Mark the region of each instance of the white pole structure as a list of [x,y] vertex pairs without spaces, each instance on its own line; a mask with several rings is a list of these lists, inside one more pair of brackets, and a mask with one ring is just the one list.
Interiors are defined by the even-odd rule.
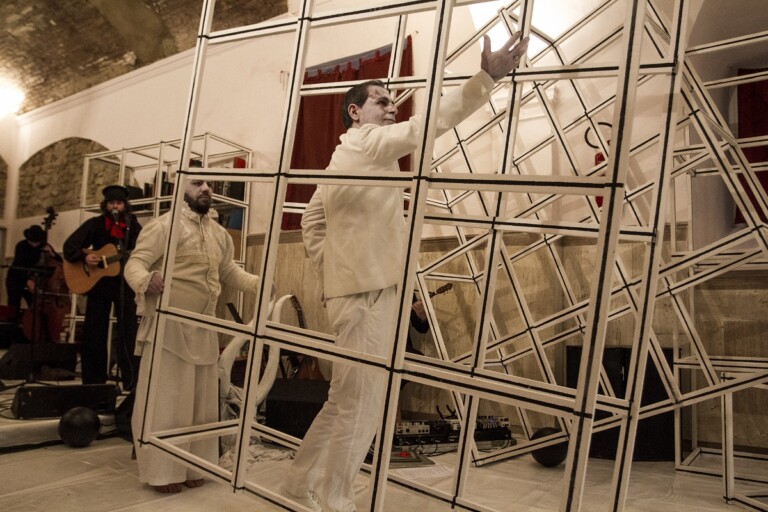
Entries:
[[[210,32],[215,1],[204,1],[199,27],[189,95],[182,133],[180,159],[178,163],[178,170],[187,169],[192,142],[199,98],[199,89],[204,67],[205,53],[208,43],[206,35]],[[159,314],[155,327],[154,338],[151,348],[151,365],[146,396],[136,398],[146,402],[145,412],[137,438],[141,445],[150,443],[155,405],[157,393],[156,379],[152,378],[153,373],[160,370],[162,348],[167,318],[165,314]],[[169,283],[173,275],[172,262],[174,261],[178,229],[174,229],[173,219],[180,215],[185,180],[181,171],[177,176],[172,207],[173,211],[168,238],[168,245],[163,262],[162,276]],[[170,293],[165,293],[160,296],[159,307],[162,312],[168,309]]]
[[[617,511],[623,510],[628,491],[631,463],[634,453],[635,441],[640,413],[642,393],[646,371],[655,301],[663,246],[663,239],[651,243],[650,249],[646,251],[643,267],[643,280],[638,297],[640,303],[632,345],[632,354],[625,398],[629,401],[630,407],[628,415],[622,418],[613,479],[614,496],[612,510]],[[673,152],[669,149],[674,147],[675,140],[679,98],[682,85],[682,73],[676,73],[670,76],[666,107],[664,111],[663,125],[659,128],[663,142],[659,155],[661,159],[655,193],[651,206],[653,217],[650,224],[654,232],[663,234],[667,210],[668,195],[666,185],[671,178]],[[672,49],[676,62],[682,63],[684,59],[684,48],[682,42],[686,37],[687,13],[688,13],[686,0],[678,0],[675,7],[673,22],[673,31],[670,38],[674,43]]]
[[596,268],[599,268],[599,278],[593,281],[590,296],[587,330],[584,339],[581,367],[577,390],[574,424],[568,449],[568,458],[566,464],[566,477],[569,481],[560,507],[564,511],[579,510],[583,489],[595,410],[595,400],[599,379],[599,368],[602,363],[608,309],[613,275],[611,271],[615,262],[615,253],[622,213],[620,194],[624,186],[627,173],[632,127],[631,119],[627,116],[634,108],[645,12],[645,0],[627,2],[625,29],[623,39],[623,59],[616,89],[617,104],[614,111],[612,137],[614,151],[608,158],[608,167],[603,209],[601,217],[601,235],[598,239]]
[[735,479],[734,475],[735,471],[734,463],[733,414],[733,393],[727,393],[721,397],[721,411],[722,445],[723,455],[722,459],[723,471],[723,496],[727,504],[735,498]]
[[[479,284],[481,288],[477,314],[470,365],[471,374],[477,369],[485,367],[487,346],[491,332],[492,315],[488,313],[493,310],[499,261],[502,255],[503,245],[503,231],[491,228],[488,233],[484,257],[484,272]],[[464,412],[461,423],[461,433],[459,438],[458,451],[461,455],[457,470],[454,474],[452,485],[455,504],[463,496],[468,478],[468,466],[476,454],[474,435],[479,403],[479,398],[471,395],[466,395],[463,402]],[[509,163],[512,159],[516,137],[522,85],[513,80],[508,95],[507,111],[508,115],[504,124],[506,136],[499,176],[510,174],[511,170]],[[503,192],[497,192],[489,213],[492,219],[505,218],[507,207],[507,195]],[[524,0],[521,5],[523,23],[520,27],[524,36],[528,35],[533,1]],[[525,66],[524,56],[519,64]]]
[[[580,510],[592,432],[620,428],[620,440],[614,473],[612,510],[624,510],[638,420],[696,404],[768,383],[768,361],[749,361],[725,381],[717,373],[733,371],[737,362],[710,353],[681,294],[733,268],[766,259],[766,227],[758,219],[768,202],[738,144],[761,143],[734,139],[708,97],[705,86],[684,59],[685,0],[677,0],[671,31],[650,0],[607,0],[585,14],[572,26],[554,38],[531,24],[533,9],[545,4],[527,0],[510,1],[496,16],[510,28],[515,23],[547,46],[496,90],[508,90],[506,109],[492,108],[491,120],[467,136],[463,127],[453,130],[457,142],[449,149],[436,153],[434,123],[441,89],[460,83],[468,76],[444,77],[444,66],[466,51],[474,51],[476,40],[492,26],[491,22],[449,51],[452,10],[475,2],[457,0],[417,1],[320,12],[305,0],[299,15],[212,33],[213,0],[205,0],[203,7],[174,200],[177,215],[184,180],[191,176],[236,178],[275,186],[260,270],[262,279],[251,325],[247,326],[181,311],[161,302],[156,338],[161,341],[166,318],[251,338],[243,412],[238,420],[155,433],[147,417],[140,439],[184,463],[290,510],[301,508],[247,475],[246,457],[253,432],[294,448],[298,441],[255,422],[255,390],[262,347],[266,344],[388,373],[388,390],[381,416],[371,473],[369,510],[392,510],[385,491],[391,482],[464,510],[492,510],[468,496],[469,467],[500,461],[569,440],[560,510]],[[398,293],[397,332],[388,358],[375,358],[335,347],[332,336],[267,320],[269,293],[274,276],[286,185],[290,183],[330,183],[411,188],[407,227],[410,237]],[[290,169],[298,102],[303,95],[342,93],[351,83],[302,86],[308,45],[313,30],[390,18],[397,28],[387,82],[403,99],[417,89],[424,89],[423,130],[413,175]],[[295,33],[277,169],[268,170],[187,169],[207,45]],[[403,374],[410,381],[451,391],[462,425],[456,469],[449,491],[411,482],[388,472],[396,406]],[[699,172],[720,175],[748,219],[748,229],[666,262],[660,240],[673,179]],[[477,293],[475,327],[469,352],[451,356],[426,290],[428,279],[469,284]],[[472,434],[481,399],[516,408],[525,438],[518,445],[488,454],[477,451]],[[628,396],[616,397],[601,363],[608,324],[629,314],[635,323]],[[539,314],[514,266],[543,249],[565,299],[562,309]],[[397,77],[406,16],[435,13],[426,77]],[[589,297],[578,297],[556,246],[564,236],[586,237],[597,242]],[[657,134],[636,141],[632,135],[635,95],[654,80],[667,80],[666,99]],[[691,353],[670,368],[664,357],[661,343],[651,327],[655,303],[669,299]],[[422,291],[439,358],[404,354],[414,280]],[[197,439],[237,433],[235,468],[230,472],[204,462],[176,447],[179,440]],[[423,223],[451,226],[459,246],[422,270],[417,265]],[[576,390],[558,383],[546,350],[582,338],[583,356]],[[613,10],[623,8],[626,21],[594,38],[593,44],[567,62],[562,46]],[[499,174],[479,173],[470,153],[474,142],[492,134],[502,139],[502,163]],[[517,128],[522,107],[539,106],[552,134],[526,143]],[[608,160],[583,170],[572,137],[586,126]],[[668,398],[643,407],[640,401],[648,355],[661,376]],[[578,99],[579,115],[564,122],[547,94],[560,82]],[[621,241],[647,243],[641,271],[636,276],[615,250]],[[545,414],[559,421],[561,433],[532,441],[531,411]],[[579,79],[615,79],[618,85],[593,105]],[[563,155],[567,176],[537,168],[533,159],[553,149]],[[492,314],[500,306],[495,293],[501,279],[514,292],[513,310]],[[630,161],[655,150],[656,169],[643,175],[630,168]],[[535,242],[512,252],[504,240],[510,232],[537,236]],[[702,387],[683,391],[679,374],[702,370]],[[538,371],[536,378],[516,374],[513,364],[531,357]],[[677,136],[693,128],[704,141],[697,146],[679,147]],[[609,48],[621,51],[615,62],[595,64],[594,57]],[[173,230],[164,267],[166,279],[171,278],[175,240]],[[642,38],[652,43],[658,55],[640,61]],[[504,316],[516,314],[523,329],[507,333]],[[563,215],[572,196],[579,196],[578,218]],[[732,250],[749,238],[759,241],[758,249],[736,253]],[[445,272],[444,266],[462,260],[468,274]],[[683,78],[691,85],[679,109],[676,102]],[[612,115],[610,145],[598,128]],[[469,172],[443,172],[454,158]],[[472,252],[484,247],[484,267],[478,268]],[[732,430],[733,415],[724,407],[723,419]],[[724,464],[732,464],[734,450],[724,450]],[[747,187],[759,200],[755,209],[747,197]],[[151,370],[160,369],[159,352],[156,348]],[[731,487],[735,501],[749,502]],[[710,85],[714,87],[736,83],[728,79]],[[605,196],[600,210],[593,196]],[[746,38],[722,46],[745,45]],[[735,177],[746,175],[746,189]],[[523,199],[511,208],[508,198]],[[150,409],[156,390],[150,385]],[[597,411],[609,414],[596,421]]]
[[243,401],[245,408],[240,417],[238,441],[237,471],[235,475],[235,488],[242,488],[245,484],[245,474],[247,467],[250,436],[255,421],[257,404],[255,398],[264,344],[266,340],[266,324],[268,317],[268,310],[279,241],[282,216],[281,204],[285,202],[286,179],[283,177],[290,167],[290,158],[293,148],[293,137],[286,135],[295,131],[299,107],[299,92],[304,76],[304,62],[308,46],[309,28],[308,16],[312,9],[312,0],[303,0],[296,30],[296,35],[293,51],[293,68],[290,75],[290,85],[286,95],[288,99],[285,107],[283,127],[284,131],[278,164],[278,174],[274,181],[274,186],[272,214],[268,227],[259,275],[262,277],[257,295],[257,310],[254,318],[256,341],[249,351]]

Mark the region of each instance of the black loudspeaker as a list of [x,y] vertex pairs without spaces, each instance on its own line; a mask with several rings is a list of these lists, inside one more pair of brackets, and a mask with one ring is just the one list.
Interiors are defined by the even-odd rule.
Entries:
[[291,379],[276,379],[266,399],[265,425],[298,438],[303,438],[315,417],[319,412],[327,398],[330,382],[323,380]]
[[43,343],[41,344],[13,344],[0,360],[0,379],[26,379],[30,374],[39,372],[42,366],[47,366],[53,368],[59,368],[74,372],[77,360],[77,344],[57,344]]
[[6,321],[0,318],[0,348],[7,349],[17,343],[23,342],[25,340],[21,328],[17,322],[13,321]]
[[[633,456],[633,461],[674,461],[674,413],[669,411],[639,421]],[[626,393],[627,379],[629,372],[631,351],[629,347],[620,347],[610,346],[605,348],[603,355],[603,365],[612,387],[617,397],[624,398]],[[618,427],[605,431],[593,433],[590,449],[590,457],[605,459],[615,459],[619,436]],[[658,372],[649,355],[641,401],[641,405],[649,405],[667,399],[667,394]],[[577,385],[581,356],[581,347],[569,345],[566,349],[566,384],[574,389]],[[673,353],[671,349],[663,349],[664,356],[671,367]],[[598,410],[595,416],[597,420],[607,417],[608,413]]]
[[19,419],[49,418],[60,417],[69,410],[75,407],[86,407],[100,413],[115,412],[116,399],[120,392],[118,387],[113,384],[88,384],[86,385],[43,386],[35,385],[25,385],[17,388],[12,405],[12,411],[15,417]]

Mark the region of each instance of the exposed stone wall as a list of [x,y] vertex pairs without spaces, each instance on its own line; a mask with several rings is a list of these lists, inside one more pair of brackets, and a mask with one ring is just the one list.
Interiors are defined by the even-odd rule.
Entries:
[[[80,138],[67,138],[54,143],[44,148],[28,159],[20,168],[18,193],[19,199],[16,216],[20,218],[43,214],[48,206],[53,206],[57,211],[78,209],[79,205],[85,154],[103,151],[109,149],[94,141]],[[104,180],[103,184],[114,183],[117,178],[117,173],[101,172],[95,178],[100,181]],[[99,190],[100,183],[96,184],[92,178],[93,188]]]
[[[194,47],[203,2],[186,0],[3,0],[0,4],[0,69],[7,78],[16,82],[27,93],[20,112],[28,112],[190,48]],[[288,9],[286,0],[218,0],[212,24],[215,30],[255,23],[286,13]]]

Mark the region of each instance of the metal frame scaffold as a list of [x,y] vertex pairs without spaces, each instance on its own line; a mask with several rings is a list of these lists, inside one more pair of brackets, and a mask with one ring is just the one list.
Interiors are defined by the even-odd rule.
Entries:
[[[304,0],[297,15],[215,32],[211,30],[215,0],[204,0],[174,194],[173,216],[179,214],[185,179],[212,178],[270,185],[274,189],[260,268],[261,282],[251,322],[245,325],[178,310],[161,297],[151,365],[158,367],[167,318],[251,340],[244,388],[243,411],[239,419],[169,431],[155,432],[151,412],[137,435],[141,442],[207,474],[290,510],[303,510],[276,491],[248,478],[246,461],[252,434],[294,448],[299,441],[257,422],[254,397],[264,345],[388,372],[387,406],[381,414],[370,473],[370,511],[390,510],[386,489],[395,484],[459,510],[492,511],[467,488],[470,469],[502,461],[567,441],[559,510],[581,510],[593,432],[619,429],[608,510],[623,510],[627,498],[638,420],[673,411],[676,418],[677,469],[697,472],[693,460],[704,453],[721,455],[725,500],[756,510],[768,510],[758,497],[736,491],[733,440],[733,394],[746,389],[766,389],[768,357],[744,358],[710,354],[693,320],[691,289],[737,267],[764,264],[768,257],[767,198],[754,173],[766,169],[766,163],[749,164],[742,151],[746,144],[766,144],[765,139],[736,140],[709,95],[708,88],[735,85],[739,80],[702,83],[687,55],[766,40],[766,33],[686,50],[688,1],[675,0],[670,20],[651,0],[601,0],[555,38],[535,25],[535,9],[545,9],[546,1],[509,0],[491,21],[461,42],[450,38],[453,10],[480,2],[453,0],[366,3],[344,10],[324,11]],[[389,356],[380,359],[335,347],[329,334],[283,324],[269,318],[269,297],[274,276],[286,188],[289,183],[338,183],[409,188],[407,227],[410,238],[398,290],[399,314]],[[399,77],[396,57],[384,79],[400,100],[417,93],[424,126],[411,173],[333,172],[290,168],[299,103],[302,96],[340,93],[350,82],[308,86],[302,84],[313,30],[376,20],[392,20],[392,56],[401,54],[409,15],[432,13],[434,21],[424,76]],[[294,33],[279,153],[274,169],[187,169],[208,46]],[[392,439],[402,379],[450,391],[461,426],[456,463],[449,489],[410,481],[389,472]],[[498,24],[530,36],[538,47],[515,72],[498,84],[480,127],[460,125],[436,142],[434,125],[442,91],[469,78],[459,74],[445,76],[444,69]],[[719,175],[747,221],[746,227],[700,249],[664,237],[667,224],[677,225],[675,202],[677,183],[689,191],[691,176]],[[469,284],[476,293],[474,332],[466,350],[456,355],[447,345],[426,285],[434,280]],[[720,451],[698,447],[683,461],[681,414],[710,399],[722,399],[723,447]],[[513,446],[487,453],[478,449],[473,436],[482,399],[514,408],[523,438]],[[616,396],[602,363],[609,323],[629,318],[631,325],[631,358],[625,396]],[[422,291],[438,358],[405,353],[413,286]],[[521,277],[518,266],[532,258],[549,267],[563,297],[562,306],[550,305],[545,315]],[[180,441],[237,434],[235,465],[230,471],[204,461],[177,447]],[[423,268],[418,265],[421,234],[426,225],[443,226],[456,235],[457,246]],[[583,347],[576,388],[558,382],[550,351],[569,343]],[[557,245],[566,237],[578,237],[594,243],[592,266],[575,276]],[[653,323],[656,304],[665,301],[680,328],[670,366]],[[660,377],[668,397],[652,404],[640,403],[649,361]],[[500,156],[493,172],[473,163],[473,145],[491,136]],[[532,140],[520,129],[521,110],[536,108],[548,127],[544,136]],[[586,165],[574,142],[587,128],[606,160]],[[551,417],[560,431],[534,439],[534,415]],[[640,126],[637,98],[652,87],[655,109]],[[172,278],[177,231],[172,224],[163,272]],[[618,248],[625,242],[642,247],[641,264],[633,263]],[[523,232],[531,241],[520,248],[508,243],[508,236]],[[584,36],[596,21],[614,20],[613,27]],[[538,375],[519,374],[516,363],[531,362]],[[565,111],[553,102],[556,94],[573,102]],[[158,391],[151,381],[147,398],[151,406]],[[451,264],[467,269],[464,274],[445,270]],[[768,483],[765,478],[745,477],[752,482]],[[753,249],[741,249],[746,240],[755,243]]]
[[[179,165],[179,155],[181,139],[116,150],[85,154],[80,194],[79,217],[81,223],[94,213],[100,211],[101,189],[108,184],[120,184],[128,186],[140,185],[145,187],[140,198],[130,198],[134,211],[140,218],[156,217],[170,207],[170,192],[163,187],[171,184],[164,177],[170,176]],[[204,133],[195,136],[187,143],[192,145],[189,154],[205,163],[206,167],[213,163],[221,165],[230,164],[235,157],[245,160],[247,167],[252,167],[252,150],[235,142],[211,133]],[[72,303],[68,319],[68,343],[74,343],[77,330],[76,325],[84,319],[79,307],[76,294],[72,294]],[[242,249],[235,254],[236,263],[243,265],[245,258],[245,241],[248,230],[248,216],[244,214],[241,229],[241,235],[236,245]],[[238,199],[214,193],[213,197],[219,204],[226,203],[247,210],[249,199],[247,189],[243,197]],[[113,325],[111,321],[108,335],[111,340]]]

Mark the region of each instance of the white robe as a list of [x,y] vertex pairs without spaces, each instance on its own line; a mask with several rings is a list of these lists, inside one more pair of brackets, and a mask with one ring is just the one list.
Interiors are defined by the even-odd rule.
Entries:
[[[217,363],[219,352],[218,337],[214,331],[174,321],[167,321],[160,368],[152,372],[152,378],[159,381],[153,428],[157,431],[218,421],[218,374]],[[170,293],[170,306],[207,315],[214,314],[222,283],[240,290],[255,292],[260,278],[243,271],[233,260],[234,251],[231,236],[215,220],[215,211],[201,217],[185,205],[173,229],[180,229],[173,268],[173,281],[165,286],[165,293]],[[149,222],[142,231],[125,269],[125,279],[135,291],[139,314],[143,315],[137,338],[137,352],[142,358],[132,423],[134,437],[138,439],[143,421],[150,368],[154,328],[157,318],[155,313],[159,297],[145,294],[152,274],[160,270],[169,234],[170,212]],[[201,474],[182,465],[153,449],[137,449],[140,480],[155,486],[201,478]],[[211,462],[218,461],[218,444],[216,438],[179,446]]]

